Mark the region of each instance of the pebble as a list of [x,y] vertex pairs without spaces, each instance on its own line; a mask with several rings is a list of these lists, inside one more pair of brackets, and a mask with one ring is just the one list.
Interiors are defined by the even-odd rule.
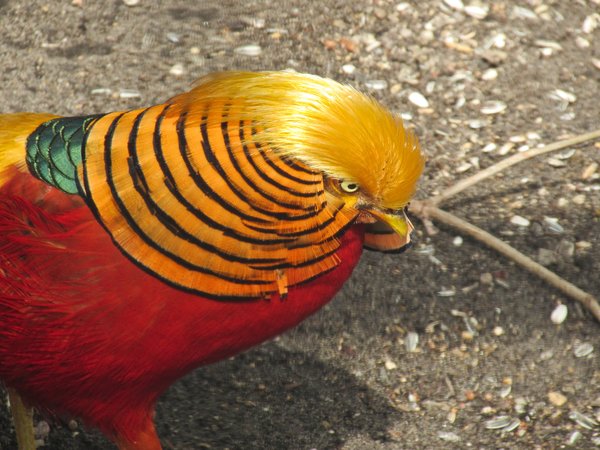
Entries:
[[408,99],[408,100],[416,106],[420,108],[427,108],[429,107],[429,103],[427,99],[420,93],[416,91],[414,91],[409,94]]
[[386,360],[384,364],[386,369],[387,370],[389,371],[397,369],[397,364],[392,361],[388,359],[389,360]]
[[170,68],[169,73],[172,75],[176,76],[180,76],[184,74],[185,72],[185,70],[183,64],[179,63],[176,63]]
[[250,44],[246,45],[240,46],[234,49],[234,53],[245,56],[258,56],[262,54],[262,49],[259,45],[255,44]]
[[494,80],[498,77],[498,73],[497,69],[493,68],[489,68],[482,73],[481,78],[482,80],[489,81]]
[[584,204],[586,200],[586,196],[583,194],[577,194],[572,199],[573,204],[582,205]]
[[552,391],[548,393],[548,399],[552,405],[559,407],[563,406],[567,401],[568,400],[566,396],[559,392],[553,391]]
[[484,285],[492,285],[494,280],[492,274],[488,272],[487,272],[480,274],[480,283]]
[[499,326],[495,326],[492,331],[495,336],[500,336],[504,335],[505,332],[503,328]]
[[346,64],[342,66],[342,71],[347,74],[349,75],[353,74],[356,70],[356,67],[352,64]]
[[526,227],[530,226],[530,221],[527,219],[523,217],[518,215],[514,215],[510,220],[510,223],[522,227]]
[[548,266],[553,264],[557,262],[556,253],[551,250],[544,248],[539,248],[538,250],[537,261],[543,266]]
[[462,245],[463,243],[463,238],[460,236],[456,236],[453,240],[452,242],[454,246],[458,247]]
[[563,304],[558,304],[552,312],[550,317],[552,322],[555,324],[562,324],[566,319],[568,315],[568,308],[567,306]]
[[127,6],[135,6],[139,4],[141,2],[138,0],[123,0],[123,3]]

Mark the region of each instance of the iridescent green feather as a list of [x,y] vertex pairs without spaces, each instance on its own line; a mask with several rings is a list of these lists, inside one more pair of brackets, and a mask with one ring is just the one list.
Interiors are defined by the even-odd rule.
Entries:
[[90,127],[100,115],[88,116],[60,118],[49,120],[41,125],[28,137],[26,147],[26,160],[31,173],[45,182],[69,194],[80,194],[77,178],[77,168],[82,163],[83,145],[86,134]]

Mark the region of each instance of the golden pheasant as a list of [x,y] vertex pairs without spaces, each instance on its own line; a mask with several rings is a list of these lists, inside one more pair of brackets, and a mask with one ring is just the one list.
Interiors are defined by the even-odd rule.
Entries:
[[161,393],[178,378],[193,369],[236,354],[295,325],[327,303],[350,275],[364,247],[382,251],[399,251],[408,244],[411,227],[404,214],[424,165],[416,138],[404,128],[402,122],[373,99],[348,86],[315,76],[286,72],[228,72],[204,77],[194,89],[158,105],[136,110],[81,117],[65,117],[28,113],[0,115],[0,380],[29,404],[59,416],[80,418],[85,424],[99,428],[123,450],[161,449],[153,421],[154,406]]

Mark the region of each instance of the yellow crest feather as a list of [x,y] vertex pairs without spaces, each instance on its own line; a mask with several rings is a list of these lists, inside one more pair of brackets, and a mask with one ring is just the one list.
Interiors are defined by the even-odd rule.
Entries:
[[363,191],[377,206],[388,209],[398,209],[404,207],[413,195],[424,164],[417,138],[403,126],[401,119],[396,117],[375,100],[350,86],[317,76],[284,71],[280,72],[227,72],[210,75],[199,80],[198,85],[190,92],[174,98],[172,102],[186,107],[193,103],[196,107],[218,101],[235,101],[237,120],[251,120],[259,131],[252,139],[274,149],[279,155],[299,160],[314,169],[320,170],[330,177],[358,183]]

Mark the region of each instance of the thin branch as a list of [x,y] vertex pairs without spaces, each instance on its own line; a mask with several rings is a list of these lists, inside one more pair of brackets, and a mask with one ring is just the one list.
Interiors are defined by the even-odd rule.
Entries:
[[455,228],[469,235],[492,248],[515,262],[527,270],[536,275],[561,291],[568,296],[579,302],[594,315],[594,316],[600,323],[600,305],[596,299],[590,294],[582,290],[539,264],[504,242],[489,233],[454,215],[438,208],[427,201],[413,201],[411,204],[411,211],[421,217],[434,218],[440,222]]
[[592,132],[580,135],[572,138],[559,141],[543,147],[531,149],[524,152],[513,155],[485,169],[478,172],[472,176],[464,179],[455,184],[440,194],[434,197],[429,200],[431,205],[438,205],[449,198],[479,182],[517,163],[542,154],[562,149],[588,141],[600,138],[600,129]]

